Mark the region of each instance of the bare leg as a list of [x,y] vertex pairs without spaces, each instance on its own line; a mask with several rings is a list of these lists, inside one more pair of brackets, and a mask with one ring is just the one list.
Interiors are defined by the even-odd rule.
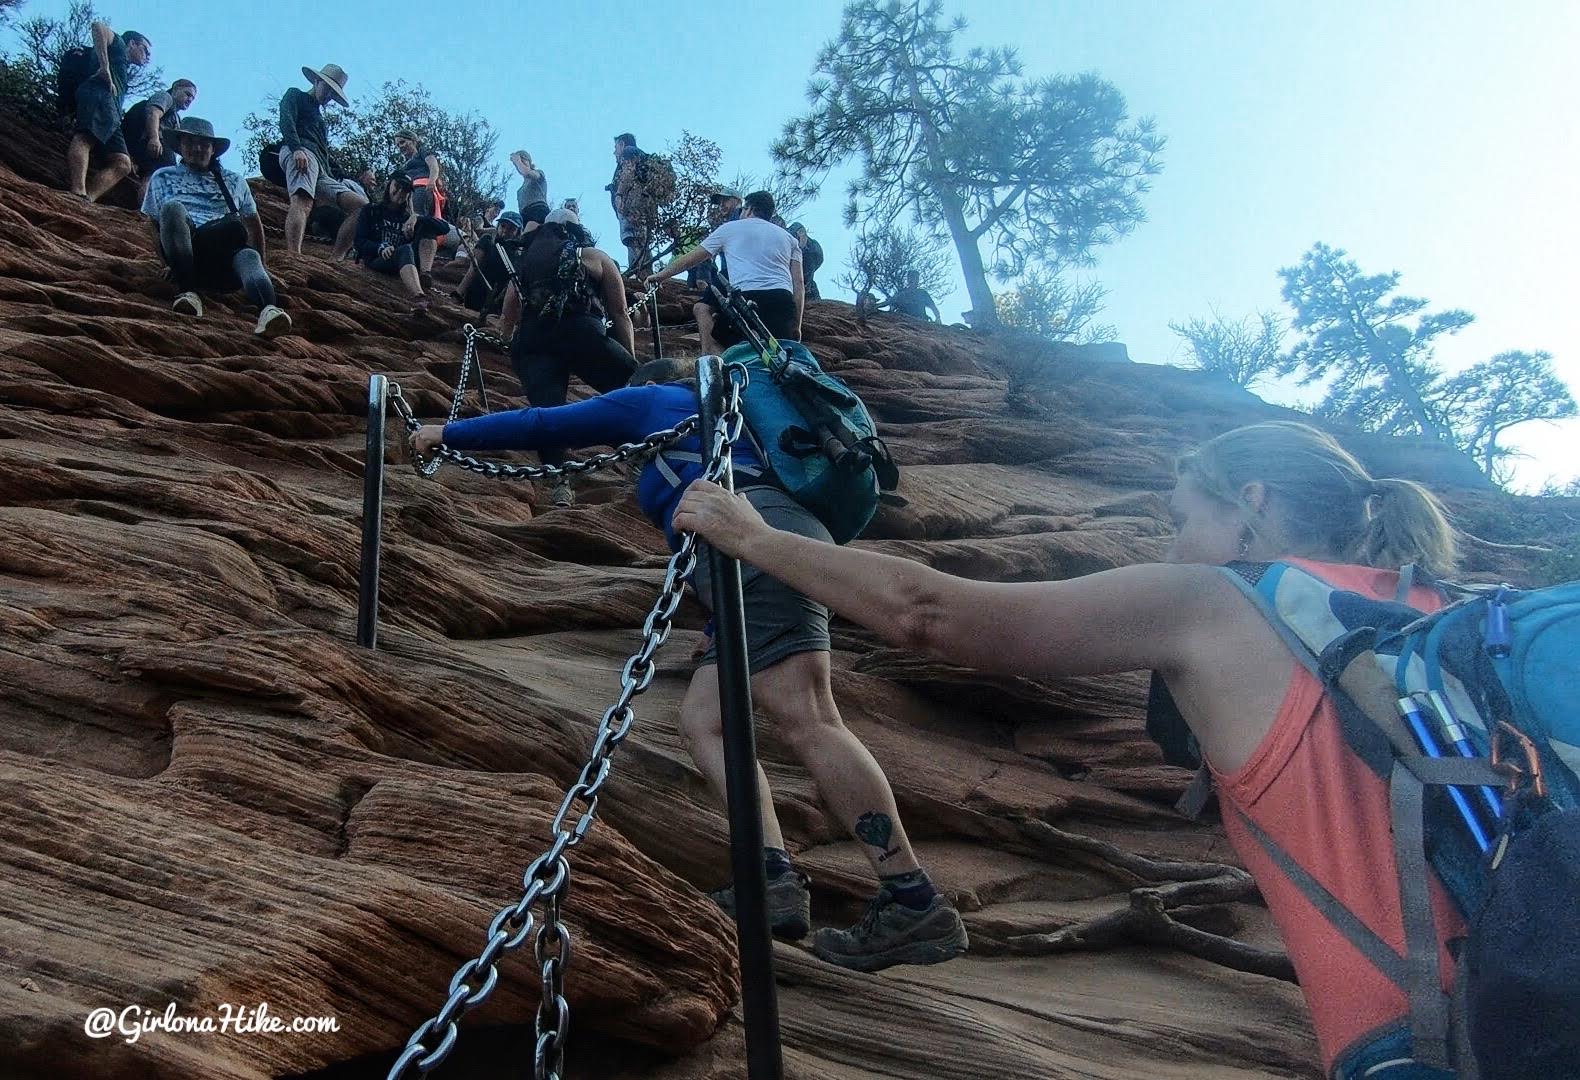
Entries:
[[712,331],[715,321],[713,310],[709,305],[703,302],[694,303],[693,312],[698,325],[699,335],[699,347],[701,352],[706,355],[718,354],[721,350],[712,336]]
[[111,190],[132,171],[133,165],[130,158],[122,153],[110,157],[105,167],[95,172],[89,180],[86,193],[91,200],[96,202]]
[[399,279],[413,298],[422,296],[423,292],[417,270],[415,266],[409,264],[401,267],[399,271]]
[[[718,694],[717,667],[708,664],[695,672],[681,707],[679,726],[691,757],[721,805],[727,806],[721,708]],[[772,794],[766,775],[758,766],[759,811],[762,817],[765,847],[782,849],[784,845],[783,832],[773,805]]]
[[[920,868],[899,818],[892,789],[877,762],[857,737],[844,726],[831,692],[828,653],[808,652],[795,655],[752,677],[752,692],[809,772],[828,806],[858,841],[877,875],[893,875]],[[724,757],[716,668],[710,664],[697,670],[682,706],[681,730],[692,758],[721,802],[725,799]],[[784,847],[782,830],[773,809],[771,794],[759,766],[760,801],[767,847]]]
[[436,239],[423,239],[418,246],[418,261],[421,271],[425,273],[431,272],[436,255],[437,243]]
[[284,225],[285,242],[287,251],[296,254],[301,254],[308,217],[313,207],[313,197],[301,192],[291,194],[289,207]]
[[353,245],[360,209],[367,204],[367,199],[352,192],[341,192],[337,197],[337,204],[347,215],[339,229],[332,250],[332,257],[337,260],[345,258]]
[[859,841],[877,876],[894,875],[920,868],[901,823],[890,783],[871,753],[843,723],[832,694],[829,653],[814,651],[795,654],[752,677],[753,695],[809,772],[826,804]]
[[93,143],[89,135],[78,131],[72,136],[67,152],[68,189],[74,194],[81,196],[86,195],[87,174]]

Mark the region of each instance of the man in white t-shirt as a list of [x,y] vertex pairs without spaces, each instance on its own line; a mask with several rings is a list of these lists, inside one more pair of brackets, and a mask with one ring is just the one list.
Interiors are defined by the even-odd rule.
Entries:
[[[729,267],[730,283],[755,305],[758,316],[777,339],[800,340],[805,298],[801,245],[782,227],[771,222],[775,212],[773,196],[764,190],[747,194],[739,219],[721,224],[696,247],[647,280],[650,287],[723,253]],[[716,353],[744,337],[730,319],[718,324],[719,307],[711,295],[694,306],[703,353]]]

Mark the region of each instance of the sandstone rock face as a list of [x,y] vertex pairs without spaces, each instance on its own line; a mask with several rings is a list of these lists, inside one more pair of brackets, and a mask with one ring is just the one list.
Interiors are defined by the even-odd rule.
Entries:
[[[446,470],[427,481],[389,456],[380,649],[354,646],[367,376],[387,373],[426,417],[443,415],[458,367],[460,311],[412,317],[386,280],[328,260],[326,248],[283,254],[280,193],[259,186],[273,271],[297,332],[269,343],[256,340],[239,296],[212,299],[202,321],[175,317],[145,223],[124,208],[84,206],[58,190],[60,140],[0,119],[0,809],[0,1076],[182,1079],[382,1076],[411,1029],[441,1006],[451,972],[480,949],[491,914],[520,895],[522,869],[541,849],[655,593],[667,552],[632,504],[627,474],[588,478],[575,511],[547,513],[532,488]],[[1219,876],[1225,898],[1179,917],[1276,959],[1277,941],[1215,827],[1181,822],[1168,807],[1185,777],[1163,765],[1139,725],[1144,679],[991,680],[881,647],[863,630],[836,627],[836,689],[847,719],[887,769],[923,858],[966,913],[979,948],[943,967],[855,976],[785,945],[777,952],[788,1071],[800,1077],[1316,1077],[1315,1048],[1294,986],[1134,938],[1041,956],[1031,940],[1123,910],[1133,889]],[[808,345],[868,399],[905,471],[906,508],[885,508],[865,543],[959,573],[1012,581],[1086,573],[1161,554],[1173,457],[1206,435],[1281,412],[1177,370],[1134,364],[1050,364],[1019,403],[1006,404],[1005,360],[991,338],[879,316],[861,327],[846,304],[813,304]],[[701,892],[726,877],[726,823],[683,751],[674,720],[700,618],[689,605],[600,802],[598,823],[570,860],[572,1076],[734,1077],[743,1075],[733,931]],[[759,742],[796,855],[815,876],[818,919],[851,919],[872,886],[864,863],[770,728]],[[538,974],[528,948],[502,962],[499,989],[466,1023],[449,1075],[520,1073],[529,1059]],[[91,1009],[168,1006],[190,1017],[216,1016],[225,1003],[339,1020],[332,1033],[165,1033],[94,1039],[83,1033]],[[523,403],[504,356],[483,354],[493,407]],[[666,320],[687,318],[681,293],[663,295]],[[666,350],[685,350],[693,330],[668,327]]]

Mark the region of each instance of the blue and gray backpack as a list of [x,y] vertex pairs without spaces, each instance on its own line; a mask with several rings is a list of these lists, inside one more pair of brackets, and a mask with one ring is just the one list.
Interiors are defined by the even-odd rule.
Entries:
[[[1298,565],[1232,564],[1223,571],[1263,614],[1299,659],[1330,691],[1352,751],[1389,783],[1406,952],[1395,952],[1265,834],[1242,818],[1253,837],[1323,916],[1408,997],[1408,1020],[1348,1050],[1335,1065],[1336,1078],[1444,1075],[1491,1080],[1580,1077],[1580,581],[1533,591],[1443,589],[1462,598],[1426,616],[1402,602],[1411,586],[1412,568],[1402,571],[1397,603],[1335,588]],[[1434,872],[1466,920],[1467,936],[1449,944],[1457,964],[1452,995],[1444,995],[1428,885]]]
[[[734,470],[748,482],[765,482],[781,488],[825,525],[837,545],[859,537],[874,515],[881,499],[898,486],[898,471],[861,399],[840,379],[824,371],[810,352],[799,342],[775,341],[761,353],[751,342],[735,345],[722,354],[723,365],[742,364],[750,379],[741,396],[745,432],[765,470],[737,463]],[[679,476],[664,460],[695,460],[697,455],[664,451],[654,462],[672,485],[679,486]]]

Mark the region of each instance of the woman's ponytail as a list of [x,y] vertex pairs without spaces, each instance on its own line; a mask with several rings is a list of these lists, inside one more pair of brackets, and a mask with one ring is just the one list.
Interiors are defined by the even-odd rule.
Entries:
[[1372,483],[1371,513],[1359,545],[1358,558],[1369,566],[1395,567],[1415,562],[1434,575],[1450,574],[1457,560],[1456,543],[1443,506],[1436,496],[1420,484],[1404,479],[1379,479]]

